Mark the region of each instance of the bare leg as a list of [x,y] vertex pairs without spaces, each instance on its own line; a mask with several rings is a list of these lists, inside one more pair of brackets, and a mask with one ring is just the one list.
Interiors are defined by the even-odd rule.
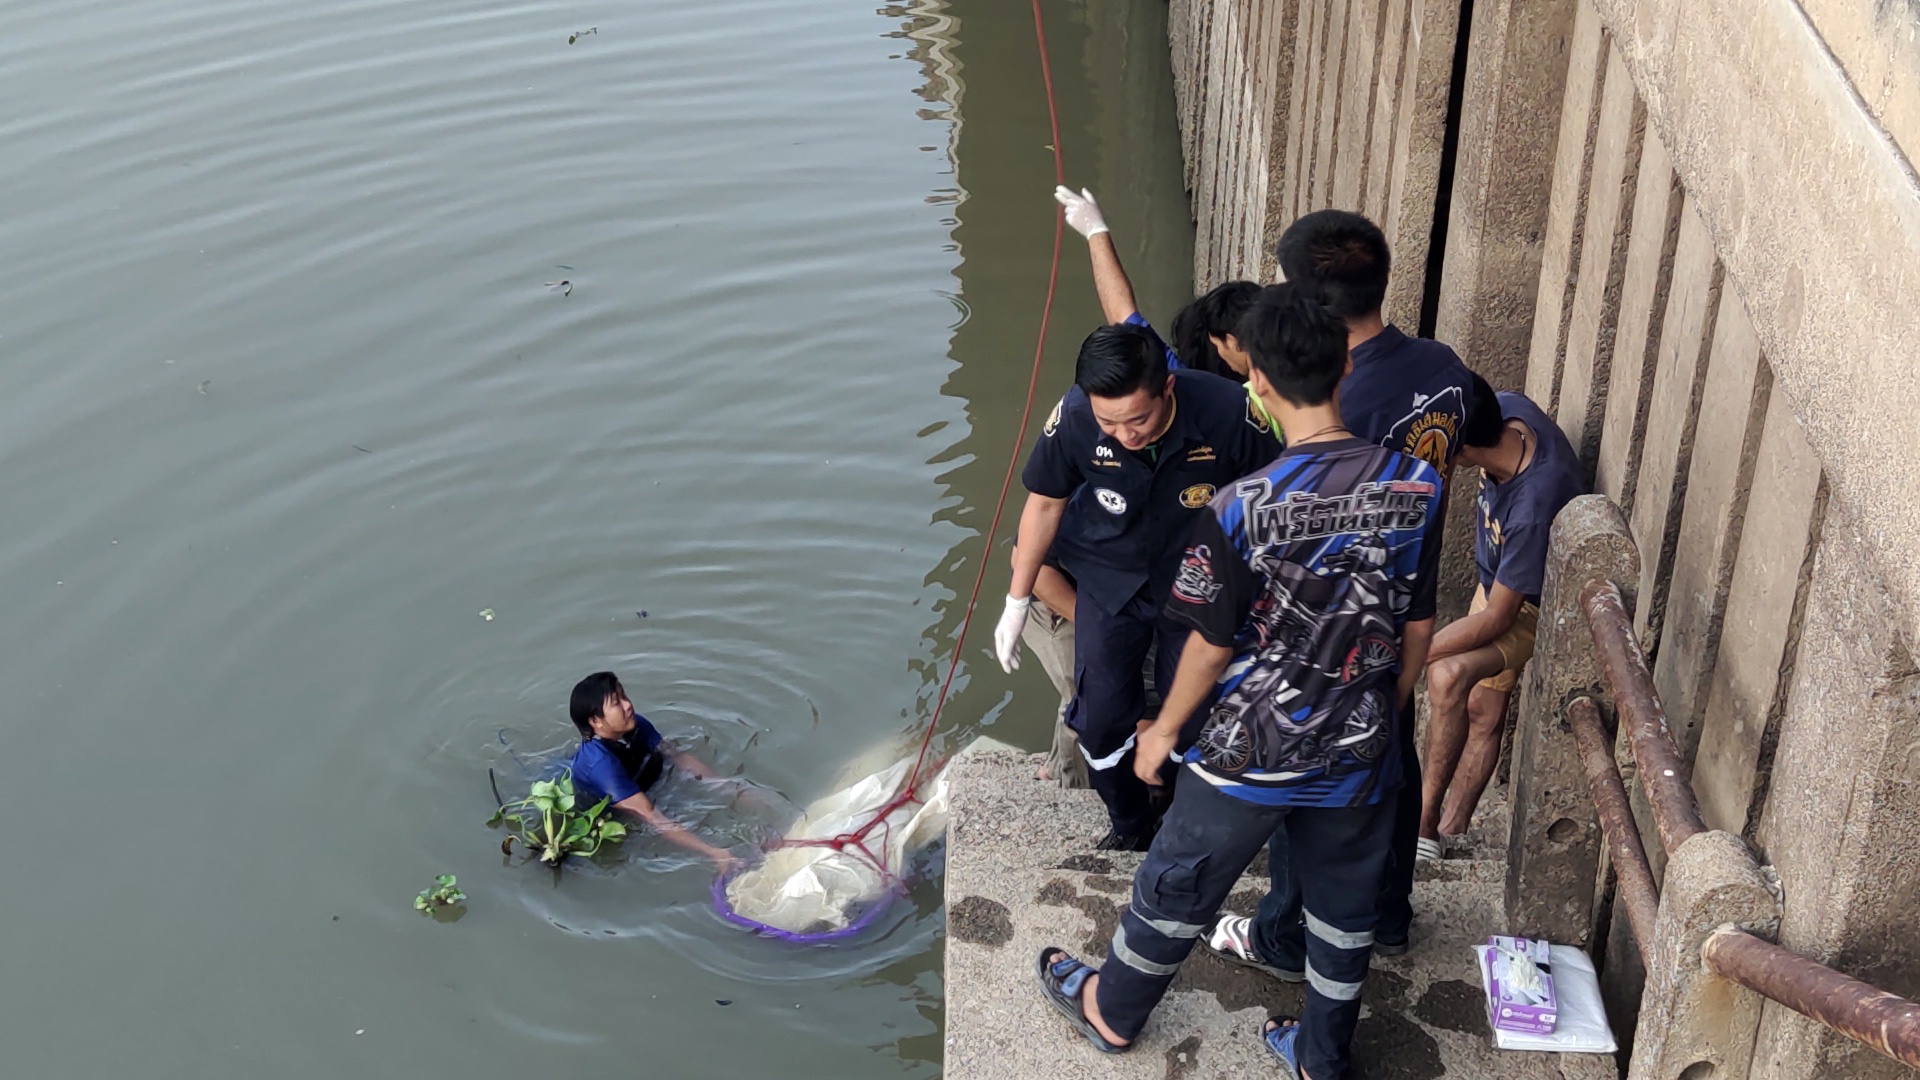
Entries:
[[1436,839],[1440,831],[1442,805],[1468,739],[1468,706],[1470,691],[1479,680],[1498,674],[1505,662],[1497,647],[1488,646],[1436,661],[1427,668],[1427,687],[1429,710],[1427,749],[1423,765],[1422,808],[1419,836]]
[[1502,730],[1510,693],[1475,685],[1468,698],[1468,736],[1466,746],[1459,761],[1455,781],[1447,795],[1439,824],[1440,830],[1450,836],[1465,833],[1470,826],[1472,815],[1498,763]]

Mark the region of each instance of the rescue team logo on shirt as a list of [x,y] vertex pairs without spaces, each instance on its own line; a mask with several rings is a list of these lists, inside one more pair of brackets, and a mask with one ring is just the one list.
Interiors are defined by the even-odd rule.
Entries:
[[1064,407],[1065,401],[1064,396],[1055,406],[1043,428],[1043,436],[1052,437],[1057,431]]
[[1113,449],[1105,445],[1097,445],[1094,450],[1094,460],[1092,465],[1102,467],[1121,467],[1120,462],[1116,460]]
[[1177,576],[1171,588],[1171,593],[1174,599],[1197,605],[1211,604],[1225,586],[1217,581],[1213,572],[1211,551],[1208,545],[1200,544],[1188,549],[1183,559]]
[[1127,500],[1119,493],[1110,489],[1102,488],[1095,488],[1095,496],[1101,507],[1111,514],[1116,515],[1124,514],[1127,509]]
[[1389,445],[1418,458],[1439,469],[1444,469],[1453,457],[1461,423],[1465,410],[1462,391],[1459,387],[1449,387],[1438,394],[1430,396],[1415,394],[1412,411],[1394,424],[1390,430]]
[[1190,486],[1181,493],[1180,500],[1182,505],[1190,509],[1198,509],[1207,505],[1215,495],[1216,489],[1214,485],[1202,483]]

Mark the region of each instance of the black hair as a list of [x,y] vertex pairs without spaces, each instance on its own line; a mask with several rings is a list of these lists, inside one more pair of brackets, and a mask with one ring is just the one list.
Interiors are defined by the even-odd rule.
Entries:
[[1246,382],[1246,377],[1233,369],[1220,355],[1210,338],[1237,335],[1238,322],[1260,290],[1259,284],[1248,281],[1231,281],[1218,286],[1190,302],[1177,313],[1172,322],[1173,345],[1183,365],[1222,376],[1238,382]]
[[1112,398],[1126,397],[1143,389],[1156,398],[1164,394],[1168,373],[1168,364],[1164,345],[1155,333],[1141,326],[1117,323],[1096,328],[1084,341],[1078,355],[1075,382],[1087,395]]
[[1266,377],[1281,397],[1298,406],[1322,405],[1331,399],[1347,368],[1347,326],[1306,291],[1289,282],[1263,288],[1240,322],[1236,336],[1258,370]]
[[1348,211],[1328,209],[1303,215],[1285,230],[1277,242],[1277,262],[1287,281],[1304,287],[1339,318],[1351,319],[1377,312],[1383,304],[1391,268],[1390,250],[1380,228],[1362,215]]
[[1465,446],[1485,449],[1498,446],[1504,435],[1505,419],[1495,391],[1478,373],[1469,372],[1472,382],[1472,395],[1461,433],[1461,441]]
[[572,690],[569,706],[570,717],[583,738],[593,737],[591,721],[602,714],[608,697],[623,694],[624,690],[618,677],[610,670],[591,674],[580,680]]

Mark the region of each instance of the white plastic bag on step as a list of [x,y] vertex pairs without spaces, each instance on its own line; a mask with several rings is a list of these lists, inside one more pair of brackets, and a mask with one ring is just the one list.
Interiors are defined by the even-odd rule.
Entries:
[[[824,846],[781,846],[770,852],[764,861],[739,874],[726,886],[727,903],[737,915],[791,934],[821,934],[845,929],[892,886],[887,874],[901,874],[914,854],[944,833],[949,809],[947,781],[949,763],[919,784],[919,801],[899,804],[865,835],[864,844],[886,872],[857,850],[838,851]],[[914,761],[908,757],[863,776],[866,766],[855,766],[838,789],[811,804],[784,836],[787,841],[825,840],[861,829],[904,790]],[[976,739],[954,757],[991,749],[1011,749],[993,739]]]
[[[1575,947],[1553,944],[1550,948],[1550,964],[1557,1001],[1556,1029],[1550,1034],[1531,1034],[1494,1029],[1494,1042],[1498,1049],[1588,1053],[1614,1053],[1618,1047],[1606,1016],[1595,968],[1585,952]],[[1491,1000],[1492,990],[1490,976],[1493,945],[1474,946],[1484,991]]]

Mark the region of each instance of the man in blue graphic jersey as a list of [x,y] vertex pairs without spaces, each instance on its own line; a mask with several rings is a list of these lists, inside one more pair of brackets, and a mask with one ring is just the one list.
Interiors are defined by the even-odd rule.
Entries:
[[[1383,319],[1383,306],[1390,278],[1391,252],[1380,227],[1358,213],[1325,209],[1302,216],[1284,231],[1275,247],[1280,269],[1287,279],[1320,301],[1345,324],[1352,367],[1338,388],[1342,423],[1359,438],[1426,461],[1448,482],[1462,447],[1461,435],[1472,403],[1474,376],[1445,343],[1410,336]],[[1227,960],[1264,969],[1287,981],[1300,981],[1299,961],[1305,940],[1299,883],[1289,877],[1285,829],[1276,834],[1270,855],[1272,885],[1255,918],[1227,915],[1208,931],[1207,946]],[[1402,728],[1402,754],[1409,776],[1396,811],[1393,859],[1382,889],[1376,951],[1395,956],[1410,948],[1413,913],[1411,902],[1421,814],[1421,770],[1411,722]],[[1405,666],[1418,671],[1425,664],[1431,641],[1431,620],[1421,629],[1418,619],[1405,642]],[[1423,576],[1421,607],[1430,616],[1438,578],[1431,570]],[[1437,531],[1427,551],[1428,567],[1438,567],[1442,537]]]
[[1141,779],[1158,784],[1150,764],[1170,751],[1190,715],[1204,718],[1167,815],[1139,871],[1105,963],[1097,972],[1060,948],[1048,948],[1037,960],[1042,992],[1095,1046],[1113,1053],[1129,1046],[1245,869],[1279,827],[1288,829],[1293,873],[1304,891],[1306,1005],[1300,1018],[1273,1017],[1262,1037],[1288,1068],[1314,1080],[1345,1080],[1389,857],[1396,800],[1403,778],[1401,707],[1419,670],[1401,664],[1409,620],[1431,621],[1416,605],[1430,540],[1440,524],[1441,477],[1429,464],[1357,437],[1341,423],[1336,387],[1347,366],[1345,327],[1331,313],[1289,284],[1263,289],[1240,335],[1253,357],[1253,385],[1283,426],[1288,447],[1275,461],[1223,490],[1195,524],[1166,605],[1166,618],[1189,629],[1178,670],[1157,722],[1138,738]]

